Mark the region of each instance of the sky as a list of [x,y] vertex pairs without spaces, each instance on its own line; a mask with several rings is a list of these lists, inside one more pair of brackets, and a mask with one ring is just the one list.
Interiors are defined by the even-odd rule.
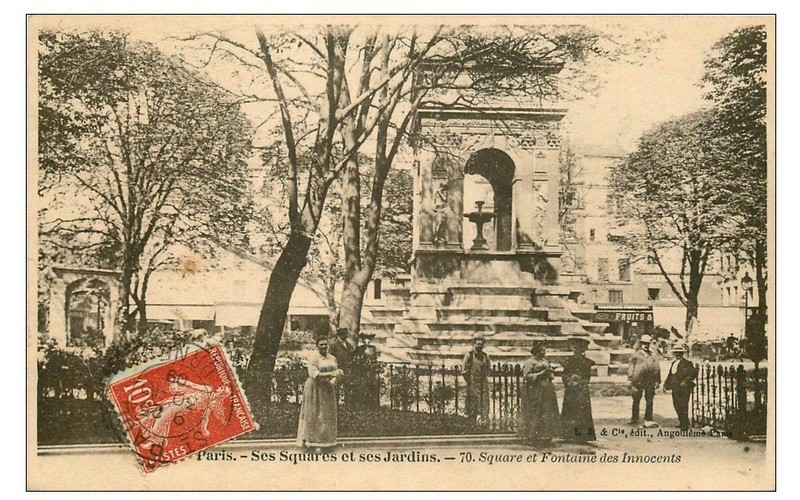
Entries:
[[754,23],[736,16],[715,18],[682,16],[666,18],[630,18],[621,24],[631,30],[663,35],[663,39],[653,44],[651,53],[638,65],[617,63],[602,69],[607,82],[597,95],[571,104],[563,125],[572,140],[581,143],[617,146],[627,152],[632,151],[639,137],[655,125],[671,118],[695,111],[708,104],[702,100],[702,89],[698,86],[704,71],[703,63],[715,42],[738,27]]
[[[565,104],[569,110],[563,123],[563,129],[572,142],[583,144],[598,144],[628,152],[633,150],[639,137],[655,125],[671,118],[697,110],[706,105],[702,99],[702,90],[698,85],[703,73],[703,62],[715,42],[739,26],[753,24],[753,19],[738,16],[583,16],[579,17],[552,17],[542,18],[546,23],[561,22],[585,24],[629,37],[658,38],[651,46],[651,51],[635,65],[629,62],[603,63],[587,69],[596,72],[605,83],[596,95]],[[134,21],[103,18],[104,23],[125,27],[137,38],[159,41],[167,36],[198,30],[197,20],[178,18],[147,18],[138,17]],[[207,17],[200,19],[202,29],[209,30],[219,27],[249,33],[249,25],[264,23],[263,19],[229,17],[222,19]],[[68,21],[60,20],[62,26],[83,23],[72,18]],[[508,22],[516,18],[506,18],[499,21]],[[468,22],[475,22],[476,18],[469,18]],[[97,23],[97,17],[89,22]],[[426,18],[431,23],[435,18]]]

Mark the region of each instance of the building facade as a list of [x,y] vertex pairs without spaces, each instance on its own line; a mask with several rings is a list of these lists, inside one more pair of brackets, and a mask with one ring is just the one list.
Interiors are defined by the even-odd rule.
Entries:
[[[574,157],[568,176],[575,190],[571,211],[573,227],[561,233],[565,250],[562,278],[580,295],[579,301],[604,312],[598,315],[596,320],[609,322],[610,329],[627,339],[660,328],[685,332],[685,308],[656,264],[643,257],[630,257],[621,244],[622,231],[618,228],[609,185],[610,170],[625,158],[626,152],[619,146],[572,145]],[[732,255],[716,252],[709,260],[699,294],[699,319],[693,330],[697,335],[695,339],[716,339],[730,335],[742,336],[744,327],[744,294],[740,282],[746,271]],[[680,251],[676,249],[662,258],[671,281],[680,290]],[[747,306],[753,307],[756,303],[750,289]]]

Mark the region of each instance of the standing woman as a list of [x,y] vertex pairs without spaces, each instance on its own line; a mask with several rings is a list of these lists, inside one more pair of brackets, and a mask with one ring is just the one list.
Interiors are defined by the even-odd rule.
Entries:
[[336,358],[328,353],[328,338],[322,337],[316,340],[317,352],[310,355],[307,363],[309,376],[305,383],[300,413],[297,442],[300,447],[328,448],[336,446],[337,430],[337,406],[335,386],[336,380],[343,372],[338,369]]
[[552,368],[545,358],[545,345],[543,341],[536,341],[531,350],[532,356],[523,364],[523,389],[517,435],[525,442],[538,446],[548,446],[553,439],[561,434],[561,427],[556,392],[552,381],[554,377]]
[[586,357],[585,353],[589,344],[589,340],[584,338],[577,338],[573,340],[573,355],[564,361],[562,378],[565,389],[561,417],[563,432],[562,438],[566,441],[576,443],[585,443],[589,441],[597,441],[593,421],[589,388],[589,384],[591,377],[591,368],[595,363]]

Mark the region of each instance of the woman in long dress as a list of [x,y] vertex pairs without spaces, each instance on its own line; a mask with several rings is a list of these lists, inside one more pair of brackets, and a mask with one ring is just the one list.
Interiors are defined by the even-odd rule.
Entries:
[[337,432],[337,406],[335,386],[337,379],[342,373],[338,368],[336,358],[328,353],[328,338],[319,338],[316,343],[318,351],[310,355],[308,359],[308,378],[305,383],[299,418],[297,443],[301,447],[328,448],[336,446]]
[[563,430],[563,437],[565,441],[576,443],[584,443],[597,440],[593,422],[589,385],[591,377],[591,368],[595,363],[584,355],[590,342],[586,339],[579,338],[573,340],[573,349],[574,355],[566,359],[563,364],[564,370],[562,376],[565,388],[561,418]]
[[556,392],[552,381],[554,377],[552,368],[545,358],[545,347],[543,342],[536,342],[531,350],[532,356],[523,364],[523,389],[517,435],[525,442],[538,446],[548,446],[553,439],[561,434],[561,427]]

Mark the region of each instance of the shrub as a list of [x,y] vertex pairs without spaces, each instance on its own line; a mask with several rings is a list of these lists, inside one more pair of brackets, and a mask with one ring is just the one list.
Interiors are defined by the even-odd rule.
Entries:
[[302,358],[295,354],[285,353],[280,357],[281,361],[280,365],[276,366],[272,376],[273,391],[273,395],[280,403],[285,403],[292,399],[296,402],[300,401],[303,385],[308,375],[307,369]]
[[301,330],[297,330],[295,331],[288,331],[283,333],[280,344],[280,349],[288,351],[296,351],[312,347],[314,346],[315,342],[314,334],[312,332]]
[[392,408],[398,408],[402,410],[409,410],[416,400],[416,379],[414,371],[408,367],[403,365],[397,365],[390,373],[387,383],[386,390],[390,393],[391,404]]
[[450,402],[454,400],[456,393],[455,388],[448,385],[445,385],[441,382],[436,382],[435,386],[426,398],[428,405],[435,413],[445,413],[445,411]]

